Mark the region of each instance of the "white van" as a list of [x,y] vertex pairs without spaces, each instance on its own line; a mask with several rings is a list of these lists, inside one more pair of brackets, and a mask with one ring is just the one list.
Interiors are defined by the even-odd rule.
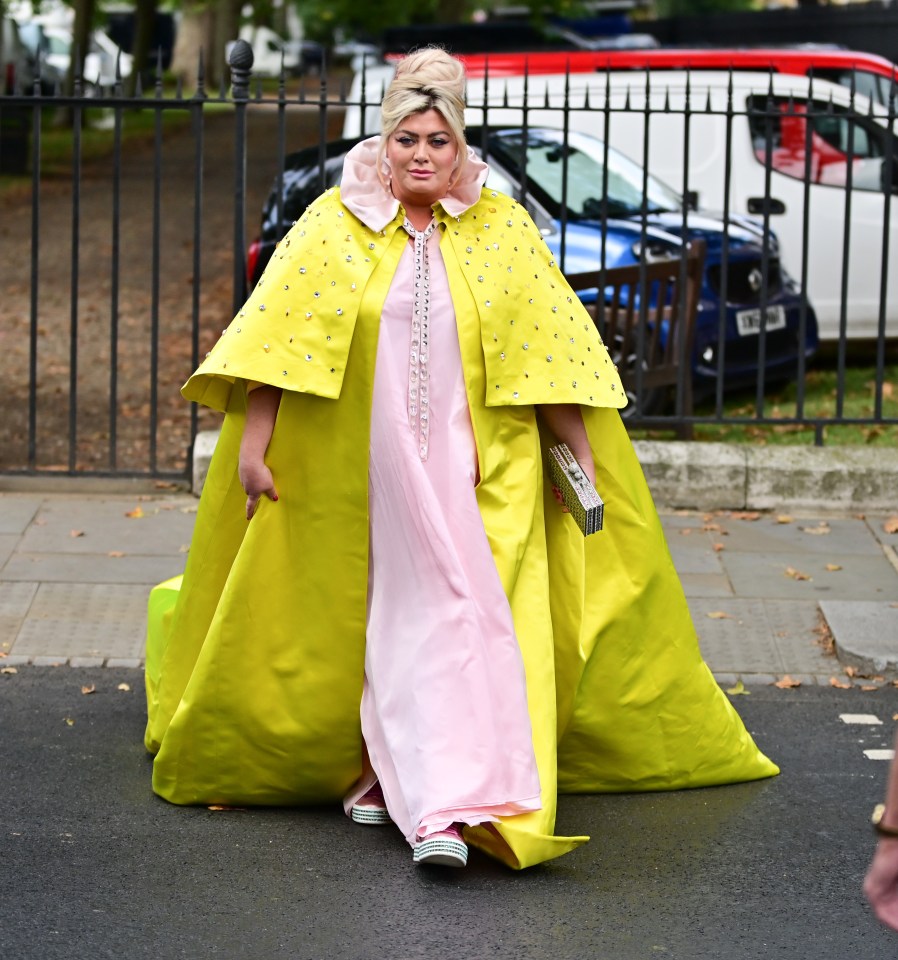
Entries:
[[[884,235],[886,192],[883,181],[886,156],[893,156],[893,194],[898,173],[898,144],[882,108],[836,84],[795,76],[739,71],[697,71],[690,75],[676,70],[651,73],[641,71],[500,78],[490,82],[484,111],[484,79],[469,78],[467,119],[470,124],[522,124],[526,83],[527,123],[583,131],[608,142],[676,189],[693,195],[700,210],[724,210],[726,174],[729,165],[729,209],[732,214],[761,214],[767,208],[786,270],[799,280],[803,277],[804,239],[807,234],[806,292],[816,311],[821,341],[839,338],[844,284],[846,337],[855,339],[876,337],[879,325],[884,240],[888,239],[886,334],[898,338],[898,208],[890,218],[887,239]],[[375,104],[393,69],[389,66],[366,71],[364,100]],[[349,108],[343,135],[360,135],[361,110]],[[374,132],[380,119],[376,107],[365,110],[366,132]],[[686,80],[689,84],[688,155],[686,151]],[[357,75],[350,99],[357,102],[363,89]],[[848,248],[847,270],[843,272],[843,249]]]

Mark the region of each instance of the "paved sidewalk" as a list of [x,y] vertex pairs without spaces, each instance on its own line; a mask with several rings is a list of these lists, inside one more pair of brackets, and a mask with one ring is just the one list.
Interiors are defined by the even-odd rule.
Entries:
[[[833,676],[841,682],[866,685],[884,682],[845,674],[845,666],[859,674],[898,677],[898,534],[885,533],[887,514],[788,517],[773,513],[680,511],[662,515],[673,559],[682,578],[707,662],[722,683],[769,683],[788,675],[804,683],[828,684]],[[32,494],[0,492],[0,655],[0,669],[26,664],[47,665],[141,667],[143,654],[146,599],[151,585],[182,572],[198,504],[192,495]]]

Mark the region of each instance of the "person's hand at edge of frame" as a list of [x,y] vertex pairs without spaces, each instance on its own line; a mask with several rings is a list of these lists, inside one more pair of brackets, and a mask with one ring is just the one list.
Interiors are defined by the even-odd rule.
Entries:
[[241,457],[239,468],[239,479],[242,486],[247,495],[246,512],[247,521],[252,520],[262,496],[266,496],[275,503],[279,500],[270,468],[262,461],[250,461]]
[[898,837],[881,837],[878,841],[875,853],[864,881],[864,892],[878,919],[898,932]]

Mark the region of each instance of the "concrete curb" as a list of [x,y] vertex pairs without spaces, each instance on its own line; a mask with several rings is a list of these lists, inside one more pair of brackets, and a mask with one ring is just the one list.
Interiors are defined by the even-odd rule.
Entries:
[[[787,446],[765,447],[731,444],[676,441],[637,441],[633,444],[656,503],[663,508],[770,510],[787,505],[792,509],[856,511],[892,510],[898,508],[898,451],[884,448]],[[204,431],[195,438],[193,463],[193,493],[200,495],[219,431]]]
[[898,649],[894,640],[898,633],[898,606],[888,601],[827,600],[820,601],[820,608],[835,639],[835,653],[842,664],[856,668],[861,676],[881,676],[889,680],[898,680]]
[[786,446],[764,447],[730,444],[672,441],[635,441],[634,446],[656,501],[665,507],[706,509],[725,508],[768,510],[787,505],[793,509],[855,511],[893,510],[898,506],[898,451],[883,448]]

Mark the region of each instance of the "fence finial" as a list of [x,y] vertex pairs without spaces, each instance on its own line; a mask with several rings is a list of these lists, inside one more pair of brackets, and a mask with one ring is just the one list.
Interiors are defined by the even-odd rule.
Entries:
[[231,70],[232,88],[232,96],[234,100],[249,100],[249,87],[251,72],[254,61],[254,56],[251,45],[245,40],[239,39],[233,44],[228,59],[229,66]]

